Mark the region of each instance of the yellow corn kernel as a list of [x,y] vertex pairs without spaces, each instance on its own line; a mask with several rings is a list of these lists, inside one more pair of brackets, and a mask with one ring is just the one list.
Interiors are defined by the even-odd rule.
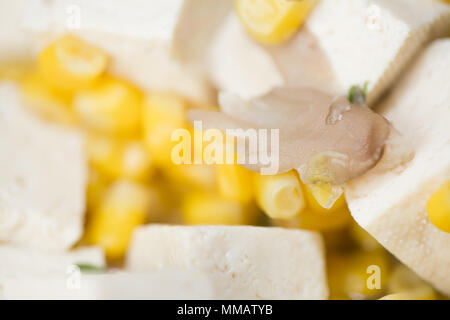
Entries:
[[375,238],[374,238],[367,232],[363,229],[355,222],[354,221],[349,229],[351,238],[352,238],[360,248],[366,251],[371,251],[381,249],[381,246]]
[[48,86],[36,71],[28,75],[24,80],[22,86],[22,94],[25,106],[33,112],[47,120],[69,125],[70,124],[74,124],[77,120],[76,115],[72,108],[72,96],[68,94]]
[[46,47],[41,53],[38,58],[38,66],[39,70],[47,82],[53,86],[60,89],[72,91],[84,88],[90,85],[102,75],[106,68],[108,60],[106,54],[101,50],[87,44],[72,35],[65,35]]
[[363,299],[375,297],[381,294],[385,288],[387,279],[389,275],[389,261],[388,256],[384,250],[370,252],[359,252],[342,255],[330,256],[327,261],[328,275],[330,290],[330,299]]
[[109,260],[117,260],[123,258],[130,240],[133,229],[137,226],[146,222],[150,201],[148,190],[141,185],[130,181],[122,180],[118,180],[107,190],[100,204],[91,217],[91,221],[87,227],[87,239],[89,243],[103,247],[106,255]]
[[154,161],[160,166],[172,165],[171,156],[172,149],[177,143],[171,140],[172,134],[176,129],[182,128],[186,128],[186,114],[188,107],[188,103],[180,97],[174,94],[161,92],[163,93],[153,93],[146,97],[144,101],[143,121],[143,125],[146,145]]
[[252,222],[253,214],[251,207],[236,201],[226,199],[217,194],[213,193],[201,192],[194,192],[187,195],[182,205],[182,213],[185,223],[192,225],[237,225],[248,224]]
[[380,300],[434,300],[438,299],[438,297],[435,292],[430,286],[426,285],[408,291],[397,293],[387,295],[379,299]]
[[325,232],[328,231],[332,231],[342,229],[348,225],[351,220],[351,216],[348,208],[344,207],[331,213],[323,213],[311,211],[309,208],[307,208],[301,212],[298,218],[298,228]]
[[238,201],[244,203],[251,201],[253,196],[252,173],[248,169],[236,164],[231,165],[217,165],[217,175],[218,189],[220,194],[224,197],[228,199]]
[[344,194],[341,194],[341,195],[334,203],[331,208],[328,209],[322,206],[316,199],[316,198],[315,194],[311,191],[311,186],[307,186],[303,184],[302,183],[304,193],[307,203],[308,208],[309,208],[313,211],[319,213],[332,213],[341,210],[341,209],[346,207],[346,203]]
[[434,193],[428,201],[426,209],[428,213],[429,218],[434,225],[441,230],[450,233],[450,181],[447,181],[439,190]]
[[198,188],[211,190],[216,188],[217,182],[216,167],[211,165],[174,165],[171,167],[167,167],[166,173],[170,179],[186,186],[190,188]]
[[87,138],[87,154],[90,162],[99,172],[108,177],[113,178],[124,178],[139,181],[143,181],[147,179],[152,172],[152,164],[149,156],[143,143],[135,140],[130,140],[114,139],[102,135],[90,134]]
[[75,110],[83,123],[90,128],[96,131],[109,134],[132,136],[140,133],[140,127],[142,111],[141,93],[134,87],[128,83],[122,80],[110,77],[105,77],[100,81],[87,89],[82,90],[75,96],[74,103]]
[[316,0],[302,0],[298,1],[280,0],[235,0],[235,8],[246,30],[257,40],[265,44],[279,44],[291,37],[299,28],[315,4]]
[[89,178],[87,188],[86,196],[87,210],[90,212],[96,209],[101,202],[103,196],[109,185],[109,180],[107,179],[96,170],[90,167],[89,174]]
[[298,175],[295,171],[289,171],[289,172],[272,176],[266,175],[255,174],[254,188],[256,201],[259,206],[269,217],[277,219],[288,219],[299,215],[305,206],[305,201],[301,187]]

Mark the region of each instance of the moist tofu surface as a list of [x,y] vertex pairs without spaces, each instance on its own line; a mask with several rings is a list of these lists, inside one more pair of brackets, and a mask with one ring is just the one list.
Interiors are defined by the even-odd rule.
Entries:
[[410,141],[415,153],[414,159],[390,171],[378,172],[376,167],[363,176],[350,183],[344,188],[350,211],[357,222],[403,262],[445,294],[450,296],[450,234],[440,230],[433,225],[427,216],[426,205],[431,195],[450,179],[450,39],[444,39],[432,43],[412,64],[409,71],[404,75],[388,97],[376,110],[382,114]]
[[258,96],[265,93],[274,87],[282,85],[284,81],[283,77],[278,69],[269,53],[251,39],[244,29],[237,15],[233,12],[228,15],[225,21],[218,31],[216,36],[210,47],[208,54],[207,67],[212,80],[220,90],[236,93],[243,98],[250,98]]
[[153,273],[136,273],[118,272],[99,274],[74,274],[66,276],[25,276],[4,281],[4,298],[12,300],[18,299],[71,300],[114,300],[118,299],[123,300],[161,300],[165,299],[178,300],[216,299],[220,298],[220,293],[214,291],[213,282],[206,276],[196,272],[190,271],[167,270]]
[[415,54],[422,48],[423,44],[438,37],[447,35],[450,30],[450,6],[438,0],[417,0],[413,2],[408,0],[321,0],[305,23],[306,28],[317,38],[318,44],[327,56],[335,75],[338,88],[342,94],[346,94],[352,85],[362,85],[368,81],[368,102],[371,106],[399,74]]
[[0,82],[0,240],[6,242],[40,248],[46,250],[62,250],[70,248],[81,237],[84,221],[86,176],[87,172],[83,148],[83,139],[79,132],[45,122],[26,111],[21,104],[18,88],[10,83]]
[[32,248],[22,247],[3,244],[0,247],[0,299],[5,298],[4,294],[5,282],[27,278],[42,277],[50,277],[48,276],[67,278],[68,269],[71,265],[81,263],[89,264],[100,267],[105,267],[105,260],[103,250],[98,247],[82,247],[71,251],[58,253],[39,250]]
[[213,103],[214,95],[213,89],[199,64],[215,30],[231,7],[231,2],[224,0],[199,1],[195,0],[133,0],[129,1],[111,0],[90,1],[86,0],[64,0],[56,1],[32,0],[24,13],[23,22],[24,29],[32,32],[35,50],[39,52],[44,46],[53,41],[62,34],[70,32],[87,42],[102,49],[112,58],[109,71],[113,74],[127,79],[145,90],[168,90],[177,92],[201,104]]
[[221,291],[224,299],[327,299],[328,291],[325,269],[324,249],[321,237],[318,233],[306,231],[244,226],[200,226],[196,227],[178,226],[150,225],[137,228],[134,233],[127,258],[127,268],[135,272],[152,271],[168,268],[179,268],[195,270],[221,280]]

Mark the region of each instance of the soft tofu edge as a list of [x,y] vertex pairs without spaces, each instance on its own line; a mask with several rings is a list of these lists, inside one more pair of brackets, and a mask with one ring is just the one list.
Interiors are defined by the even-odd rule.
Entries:
[[431,195],[445,182],[450,179],[450,133],[448,129],[448,122],[450,115],[450,38],[433,42],[415,61],[406,75],[403,76],[391,94],[377,109],[382,114],[412,143],[415,155],[412,160],[390,171],[384,172],[370,171],[365,175],[349,183],[344,189],[350,210],[355,220],[384,246],[418,274],[444,293],[450,296],[450,253],[447,249],[450,245],[450,235],[436,228],[427,217],[426,204]]
[[201,226],[197,227],[150,225],[136,228],[128,252],[126,265],[129,270],[136,272],[146,272],[170,268],[192,269],[222,280],[220,291],[226,299],[326,299],[328,295],[323,244],[320,233],[298,230],[290,230],[279,228],[272,228],[241,226],[228,227],[224,226]]
[[78,131],[45,122],[25,110],[21,104],[19,90],[16,85],[6,82],[0,82],[0,149],[2,153],[0,160],[0,241],[29,246],[49,250],[61,251],[72,247],[81,236],[83,229],[85,205],[85,190],[87,182],[87,166],[84,154],[83,137]]

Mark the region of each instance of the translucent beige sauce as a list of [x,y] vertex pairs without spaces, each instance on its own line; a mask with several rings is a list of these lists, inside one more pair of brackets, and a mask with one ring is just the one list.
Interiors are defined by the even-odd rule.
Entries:
[[[363,105],[352,104],[344,97],[335,98],[334,96],[319,90],[305,87],[284,87],[275,89],[263,96],[246,101],[233,94],[221,94],[219,100],[222,112],[193,110],[190,114],[190,120],[202,120],[203,128],[232,129],[241,128],[245,130],[250,129],[279,129],[279,173],[294,169],[299,170],[303,180],[314,179],[316,174],[325,175],[325,182],[338,185],[363,174],[374,166],[381,157],[385,143],[390,131],[390,126],[387,120]],[[244,165],[253,171],[258,171],[262,165]],[[315,181],[303,181],[308,184]],[[269,145],[269,152],[273,146]]]

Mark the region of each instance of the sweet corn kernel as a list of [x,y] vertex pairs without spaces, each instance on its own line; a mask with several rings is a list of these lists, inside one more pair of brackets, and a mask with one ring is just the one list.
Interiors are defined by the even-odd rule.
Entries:
[[271,218],[280,219],[288,219],[298,215],[305,208],[305,201],[297,172],[291,171],[286,173],[271,176],[265,175],[255,174],[254,187],[256,200],[261,209]]
[[212,190],[216,188],[217,182],[216,167],[211,165],[174,165],[171,167],[166,167],[167,169],[166,173],[170,179],[174,181],[184,185],[189,188],[198,188]]
[[217,165],[217,175],[218,189],[220,194],[227,199],[234,200],[239,202],[246,203],[252,200],[253,192],[252,177],[252,173],[244,167],[235,164],[233,165]]
[[443,231],[450,233],[450,181],[447,181],[441,188],[432,195],[428,202],[426,207],[428,214],[430,220],[435,226]]
[[235,8],[246,30],[257,40],[266,44],[279,44],[291,37],[301,25],[313,7],[316,1],[312,0],[291,1],[287,0],[235,0]]
[[409,291],[391,294],[385,296],[379,299],[380,300],[435,300],[438,298],[435,292],[430,286],[426,285],[413,289]]
[[358,252],[342,255],[338,255],[329,257],[327,263],[331,299],[362,299],[374,297],[381,294],[385,288],[387,279],[389,274],[389,262],[388,257],[385,251],[380,250],[372,252]]
[[101,202],[103,196],[109,185],[109,180],[107,179],[96,170],[90,167],[89,174],[89,178],[87,187],[86,198],[87,208],[88,212],[95,210]]
[[108,137],[96,134],[91,134],[87,136],[87,154],[91,164],[102,174],[111,178],[125,178],[137,181],[143,181],[147,179],[152,172],[152,164],[149,156],[143,143],[139,141],[133,140],[112,139]]
[[298,218],[298,228],[319,231],[332,231],[342,229],[348,225],[351,220],[351,216],[349,211],[347,207],[342,208],[331,213],[322,213],[313,211],[307,208],[301,212]]
[[72,91],[87,87],[100,77],[106,68],[108,60],[106,54],[102,51],[85,43],[79,39],[71,35],[65,35],[48,46],[42,51],[38,58],[38,68],[47,82],[53,86],[60,89]]
[[133,136],[140,132],[141,114],[142,116],[141,94],[135,87],[122,80],[110,77],[105,77],[100,81],[87,89],[82,90],[75,96],[74,103],[74,107],[82,122],[90,128],[99,132],[117,135]]
[[155,162],[160,166],[172,165],[171,156],[172,149],[177,143],[171,140],[172,134],[176,129],[182,128],[186,128],[186,114],[188,107],[188,103],[183,99],[175,94],[167,93],[152,93],[144,100],[143,123],[146,146]]
[[325,213],[323,214],[332,213],[341,210],[341,209],[346,207],[346,203],[344,194],[341,194],[337,200],[334,203],[331,208],[328,209],[322,206],[317,200],[315,196],[311,190],[311,186],[307,186],[303,184],[302,185],[302,189],[304,193],[308,208],[309,208],[313,211],[319,213]]
[[186,223],[192,225],[239,225],[251,223],[253,216],[252,208],[239,202],[226,199],[215,193],[201,192],[194,192],[186,196],[186,198],[182,205],[182,211],[183,217]]
[[137,226],[145,223],[150,204],[150,200],[147,189],[143,186],[130,181],[120,180],[114,183],[106,192],[100,204],[91,217],[91,221],[87,227],[87,240],[92,244],[102,246],[108,259],[113,260],[117,260],[123,258],[127,248],[133,229]]
[[46,84],[38,73],[34,72],[26,76],[22,85],[22,94],[25,106],[38,115],[50,121],[54,121],[62,124],[71,125],[77,121],[76,115],[72,108],[72,97],[71,95],[51,87]]

